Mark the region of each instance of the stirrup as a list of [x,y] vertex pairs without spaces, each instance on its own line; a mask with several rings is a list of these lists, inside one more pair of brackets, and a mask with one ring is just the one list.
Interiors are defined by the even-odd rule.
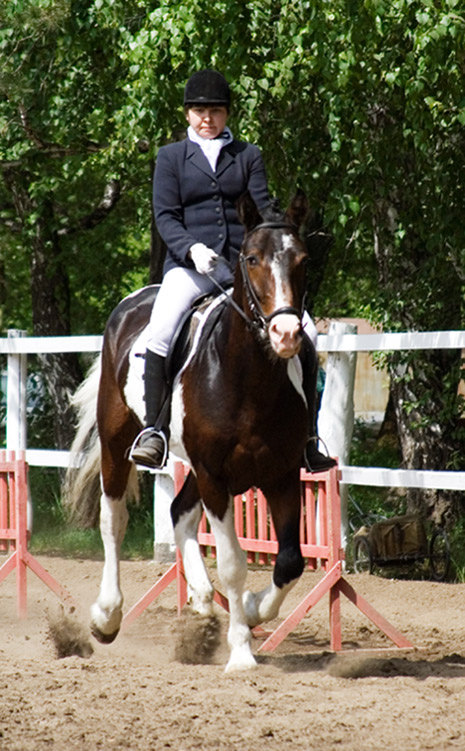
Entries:
[[[136,437],[131,447],[128,458],[136,464],[153,469],[161,469],[166,465],[169,449],[168,444],[168,440],[163,430],[158,430],[152,426],[150,426],[143,429]],[[156,463],[153,460],[151,463],[147,462],[143,462],[138,458],[134,456],[134,452],[140,447],[140,442],[146,436],[152,435],[162,439],[163,447],[162,458],[160,462]]]
[[[316,473],[328,470],[337,465],[337,461],[330,456],[326,445],[322,439],[317,436],[312,436],[308,438],[304,453],[304,463],[307,471]],[[316,461],[313,467],[312,465],[308,453],[309,445],[313,445],[313,450]],[[318,446],[319,440],[323,444],[326,454],[319,451]]]

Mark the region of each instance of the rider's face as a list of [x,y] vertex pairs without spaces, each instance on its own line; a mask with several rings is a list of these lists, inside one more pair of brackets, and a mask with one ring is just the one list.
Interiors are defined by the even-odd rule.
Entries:
[[191,107],[187,110],[186,117],[189,124],[197,134],[204,138],[211,139],[215,138],[223,132],[228,118],[228,111],[226,107],[217,105],[196,105]]

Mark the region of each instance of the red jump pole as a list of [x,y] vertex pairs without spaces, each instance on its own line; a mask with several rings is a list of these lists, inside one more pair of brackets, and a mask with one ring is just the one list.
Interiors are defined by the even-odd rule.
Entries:
[[[341,521],[339,483],[339,471],[337,467],[326,472],[311,474],[302,469],[301,478],[305,486],[309,483],[318,482],[319,486],[318,499],[321,541],[318,547],[322,553],[324,576],[260,646],[258,651],[273,651],[317,603],[328,593],[329,598],[330,645],[333,652],[342,650],[340,607],[340,595],[343,594],[390,639],[398,648],[412,648],[413,644],[368,603],[343,577],[344,552],[341,547],[340,525]],[[315,495],[304,490],[305,503],[315,503]],[[313,517],[314,511],[310,508],[305,508],[305,513]],[[309,543],[317,544],[315,539]]]

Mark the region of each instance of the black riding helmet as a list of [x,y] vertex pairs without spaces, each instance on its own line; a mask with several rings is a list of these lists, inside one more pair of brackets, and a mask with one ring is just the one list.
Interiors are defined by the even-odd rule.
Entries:
[[194,105],[220,105],[225,106],[229,111],[230,101],[230,88],[224,76],[215,70],[205,69],[195,73],[189,78],[185,87],[184,96],[184,106],[187,107]]

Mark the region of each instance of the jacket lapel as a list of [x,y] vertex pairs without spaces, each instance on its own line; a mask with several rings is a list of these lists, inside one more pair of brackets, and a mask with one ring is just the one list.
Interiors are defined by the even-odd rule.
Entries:
[[186,139],[186,157],[192,164],[210,177],[212,177],[214,174],[207,159],[198,145],[194,143],[188,139]]
[[218,160],[216,172],[216,176],[219,176],[228,168],[235,162],[235,154],[233,148],[234,144],[233,143],[223,148],[221,152]]

